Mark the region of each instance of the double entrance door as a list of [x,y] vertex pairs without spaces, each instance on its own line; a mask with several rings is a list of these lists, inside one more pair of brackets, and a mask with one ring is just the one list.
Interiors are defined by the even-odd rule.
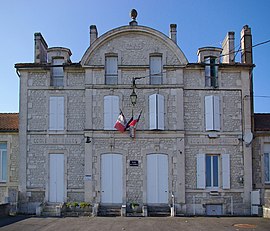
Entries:
[[[123,201],[123,156],[120,154],[102,154],[101,157],[101,203],[108,204],[121,204]],[[163,154],[149,154],[146,159],[147,163],[146,165],[147,171],[146,170],[147,178],[146,176],[147,184],[147,203],[152,204],[157,204],[168,203],[168,156]]]

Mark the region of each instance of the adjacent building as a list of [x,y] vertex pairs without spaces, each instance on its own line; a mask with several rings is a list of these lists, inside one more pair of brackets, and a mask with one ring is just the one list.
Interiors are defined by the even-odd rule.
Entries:
[[[21,211],[35,212],[36,207],[45,202],[60,203],[74,201],[88,201],[96,208],[104,206],[126,209],[131,204],[138,204],[144,214],[171,209],[173,214],[197,215],[251,215],[252,169],[252,72],[253,66],[251,29],[245,25],[241,32],[241,62],[236,62],[235,57],[234,32],[227,33],[221,48],[213,47],[198,48],[198,61],[190,64],[177,43],[177,24],[171,24],[169,36],[149,27],[139,25],[134,14],[132,20],[128,25],[113,29],[100,36],[95,25],[90,26],[90,43],[79,62],[71,62],[71,52],[68,48],[48,46],[41,33],[35,33],[35,55],[33,63],[19,63],[15,65],[20,79],[20,116],[19,137],[20,159],[19,163]],[[136,128],[132,126],[122,133],[114,128],[117,119],[124,124],[123,114],[127,121],[133,116],[134,120],[140,115]]]
[[19,118],[18,113],[0,113],[0,204],[10,203],[11,207],[11,212],[16,212],[17,207],[19,179],[18,180],[19,171],[18,173],[19,151],[19,133],[18,135]]

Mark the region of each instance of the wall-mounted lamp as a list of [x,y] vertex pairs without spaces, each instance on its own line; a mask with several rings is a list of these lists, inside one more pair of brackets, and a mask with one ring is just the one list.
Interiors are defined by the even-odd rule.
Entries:
[[135,106],[137,102],[137,93],[136,95],[135,90],[133,87],[133,90],[130,96],[130,99],[133,106]]

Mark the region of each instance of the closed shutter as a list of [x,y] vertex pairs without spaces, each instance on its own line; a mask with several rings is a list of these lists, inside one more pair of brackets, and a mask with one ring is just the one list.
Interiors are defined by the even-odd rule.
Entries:
[[105,96],[104,99],[104,130],[113,130],[114,128],[115,123],[119,114],[119,97],[117,96]]
[[220,100],[219,96],[214,96],[214,103],[213,101],[214,105],[213,103],[214,111],[214,130],[219,131],[220,131]]
[[57,120],[57,97],[50,97],[50,101],[49,122],[49,130],[56,130]]
[[154,94],[149,96],[149,124],[150,130],[158,129],[157,128],[157,117],[156,113],[157,107],[157,94]]
[[230,189],[230,155],[228,154],[222,154],[222,175],[223,189]]
[[49,123],[49,130],[64,130],[64,97],[50,97],[50,104]]
[[164,130],[164,96],[162,95],[157,94],[157,101],[158,109],[157,107],[158,113],[157,111],[158,115],[158,125],[157,129],[162,130]]
[[205,189],[205,154],[197,154],[197,188],[204,189]]
[[213,112],[214,114],[213,109],[213,97],[212,95],[210,96],[205,96],[205,123],[206,131],[213,130],[214,130],[214,126],[213,128],[214,123]]

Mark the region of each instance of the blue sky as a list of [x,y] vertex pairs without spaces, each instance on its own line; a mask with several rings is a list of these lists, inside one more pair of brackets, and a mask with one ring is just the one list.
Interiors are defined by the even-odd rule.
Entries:
[[[270,39],[270,16],[269,12],[270,6],[270,0],[255,1],[251,0],[225,0],[221,1],[213,0],[168,0],[164,1],[150,0],[117,0],[113,1],[105,0],[94,1],[90,0],[78,0],[74,1],[62,0],[49,0],[45,1],[31,0],[8,0],[0,2],[0,34],[0,48],[1,52],[0,61],[0,112],[18,112],[19,88],[19,80],[14,67],[14,63],[22,63],[33,62],[34,54],[34,32],[41,32],[50,47],[59,46],[70,48],[73,54],[71,58],[72,62],[79,62],[89,45],[89,26],[93,24],[97,26],[99,36],[111,29],[128,24],[130,20],[129,14],[131,9],[135,8],[138,12],[137,22],[141,25],[148,26],[158,30],[168,35],[170,23],[177,23],[177,30],[178,44],[186,56],[189,62],[197,62],[197,49],[206,46],[220,46],[227,32],[235,31],[235,45],[237,49],[240,42],[240,31],[245,24],[251,26],[253,38],[253,45]],[[270,75],[268,69],[269,65],[270,43],[268,43],[254,48],[253,53],[254,62],[256,66],[254,70],[254,80],[255,112],[270,112]],[[240,61],[239,54],[236,61]]]

